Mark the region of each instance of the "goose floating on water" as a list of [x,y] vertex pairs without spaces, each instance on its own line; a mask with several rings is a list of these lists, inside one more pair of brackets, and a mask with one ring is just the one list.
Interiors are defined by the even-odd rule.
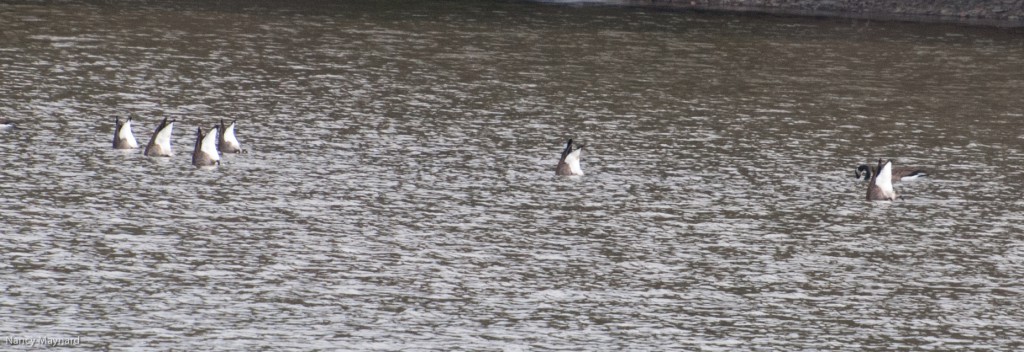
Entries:
[[115,130],[113,140],[113,149],[134,149],[139,147],[136,139],[133,134],[131,124],[132,119],[129,115],[124,123],[120,122],[118,117],[115,117]]
[[194,150],[192,156],[192,164],[198,167],[207,166],[217,166],[220,162],[220,157],[217,150],[218,126],[213,126],[204,136],[201,127],[197,127],[197,132]]
[[168,122],[167,118],[165,117],[155,130],[144,152],[145,156],[153,157],[158,156],[169,157],[172,155],[171,142],[171,138],[174,121]]
[[[929,176],[926,172],[919,168],[907,167],[903,167],[899,168],[892,169],[892,177],[894,182],[914,180]],[[869,167],[867,164],[863,164],[857,167],[856,175],[857,179],[870,180],[877,171],[877,167]]]
[[584,174],[580,165],[580,156],[583,147],[576,148],[575,150],[572,148],[573,140],[569,139],[556,167],[556,175],[582,175]]
[[897,197],[892,185],[893,171],[893,164],[892,160],[889,160],[884,163],[879,159],[877,168],[878,172],[873,175],[869,182],[869,185],[867,191],[867,200],[883,200],[894,201]]
[[235,129],[236,121],[234,120],[226,127],[223,120],[221,120],[220,127],[220,132],[218,146],[219,150],[223,153],[242,153],[243,151],[235,135]]

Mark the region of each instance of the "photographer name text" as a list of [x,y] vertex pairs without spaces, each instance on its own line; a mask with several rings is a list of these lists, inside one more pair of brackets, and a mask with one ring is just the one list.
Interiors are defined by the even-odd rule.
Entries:
[[30,347],[41,346],[53,347],[62,346],[77,346],[81,344],[81,340],[80,336],[72,337],[61,337],[37,336],[33,337],[25,336],[7,336],[1,341],[5,341],[8,345],[26,345]]

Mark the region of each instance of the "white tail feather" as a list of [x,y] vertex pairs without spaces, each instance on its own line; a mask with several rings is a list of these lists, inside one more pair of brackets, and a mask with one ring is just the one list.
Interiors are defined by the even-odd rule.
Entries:
[[228,127],[225,128],[223,139],[228,143],[234,146],[239,146],[239,143],[235,135],[235,123],[231,123]]
[[581,167],[580,162],[580,158],[582,149],[577,149],[566,156],[565,161],[569,166],[571,171],[572,175],[582,175],[584,174]]
[[134,148],[138,148],[138,144],[133,134],[131,124],[131,120],[128,118],[122,126],[119,132],[118,138],[122,140],[126,140],[129,147]]
[[208,155],[210,159],[215,160],[221,160],[217,148],[218,128],[214,126],[204,137],[201,142],[200,147],[200,151]]
[[895,198],[895,193],[893,189],[892,182],[892,171],[893,167],[891,161],[887,161],[883,166],[875,177],[875,185],[887,196],[891,198]]
[[171,153],[171,139],[173,126],[174,122],[171,122],[163,129],[158,132],[155,139],[155,144],[159,145],[163,149]]

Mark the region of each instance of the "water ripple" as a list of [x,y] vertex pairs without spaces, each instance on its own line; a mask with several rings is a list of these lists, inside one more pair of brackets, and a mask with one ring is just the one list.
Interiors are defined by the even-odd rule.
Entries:
[[[1019,103],[1021,55],[1018,38],[1002,30],[946,26],[750,17],[513,3],[291,4],[258,2],[244,6],[148,2],[134,6],[69,2],[49,5],[0,4],[0,62],[5,66],[0,113],[18,127],[0,132],[0,220],[6,257],[2,330],[13,335],[77,336],[92,349],[580,350],[695,349],[721,350],[1010,349],[1021,339],[1022,214]],[[852,178],[855,166],[878,157],[925,168],[933,178],[895,186],[905,199],[891,204],[863,202],[865,184]],[[208,128],[220,120],[236,120],[246,154],[226,155],[217,169],[196,169],[188,163],[195,127]],[[174,156],[165,159],[109,149],[114,117],[131,114],[141,144],[163,117],[175,119]],[[584,143],[584,177],[554,177],[555,160],[568,137]]]

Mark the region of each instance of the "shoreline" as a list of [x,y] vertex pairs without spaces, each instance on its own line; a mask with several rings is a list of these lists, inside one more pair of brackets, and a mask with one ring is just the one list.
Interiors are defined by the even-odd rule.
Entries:
[[1024,28],[1024,1],[1016,0],[961,1],[953,0],[939,0],[935,1],[919,0],[904,1],[858,0],[678,0],[607,0],[587,1],[541,1],[568,4],[585,4],[656,8],[660,9],[764,14],[789,16],[840,18],[887,21],[958,24],[1007,28]]

